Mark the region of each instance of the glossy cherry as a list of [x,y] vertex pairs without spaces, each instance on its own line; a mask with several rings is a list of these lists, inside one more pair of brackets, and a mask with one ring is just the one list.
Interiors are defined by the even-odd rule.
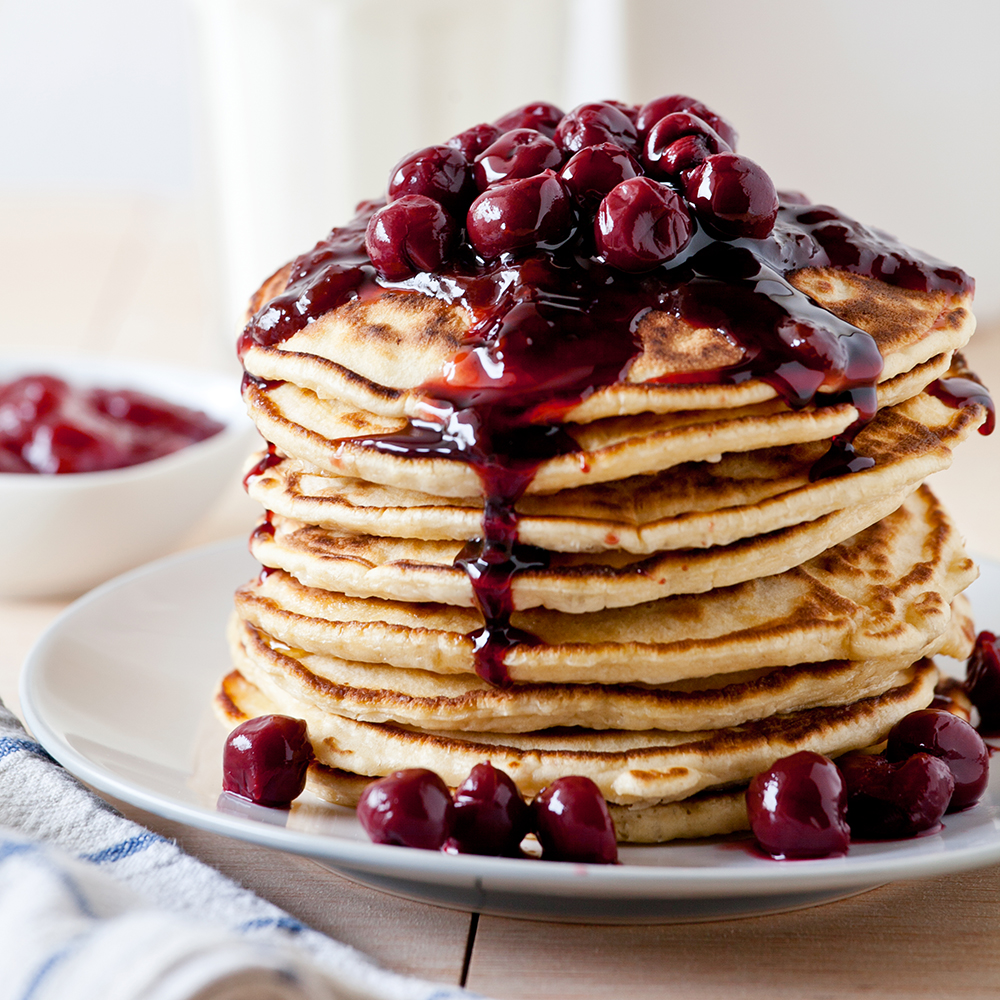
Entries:
[[620,111],[634,123],[636,122],[640,109],[640,105],[635,105],[612,99],[608,99],[601,102],[612,106]]
[[436,272],[450,256],[457,236],[457,226],[439,202],[422,195],[406,195],[382,207],[373,214],[366,230],[365,246],[372,263],[381,275],[390,280],[402,280],[419,271]]
[[618,853],[614,825],[603,796],[595,783],[584,776],[567,776],[555,780],[539,792],[532,804],[532,809],[535,831],[543,850],[543,860],[553,860],[606,864],[617,863]]
[[560,122],[554,136],[556,143],[569,154],[575,153],[585,147],[610,142],[632,151],[637,148],[638,138],[635,124],[618,108],[608,103],[598,102],[579,105],[566,115]]
[[730,152],[724,152],[710,156],[693,170],[684,175],[684,191],[706,229],[712,234],[723,239],[743,237],[761,239],[769,235],[773,229],[779,206],[773,182],[763,169],[749,158]]
[[466,223],[470,243],[482,258],[491,259],[510,251],[531,247],[554,248],[566,242],[575,230],[575,220],[569,195],[558,176],[550,169],[540,174],[493,185],[475,199],[468,212]]
[[892,761],[898,761],[919,753],[927,753],[944,761],[951,770],[955,780],[955,788],[947,812],[959,811],[976,803],[985,791],[989,777],[989,755],[982,738],[971,725],[950,712],[933,709],[925,709],[907,715],[894,726],[888,735],[885,756]]
[[224,425],[204,414],[131,389],[78,389],[51,375],[28,375],[0,388],[0,472],[56,474],[94,472],[140,464],[168,454],[218,433]]
[[622,182],[642,175],[642,168],[636,159],[625,149],[612,143],[602,143],[597,145],[585,147],[571,157],[560,172],[560,176],[577,204],[588,213],[594,212],[602,199],[615,187]]
[[729,121],[716,113],[699,101],[686,95],[674,94],[654,99],[641,107],[636,120],[636,126],[640,137],[645,137],[646,133],[661,119],[667,115],[677,112],[689,112],[708,123],[731,149],[736,149],[738,134]]
[[891,762],[881,755],[854,753],[840,758],[837,763],[845,781],[848,805],[847,818],[853,838],[890,839],[909,837],[936,827],[945,813],[954,791],[954,777],[944,761],[925,753],[919,753],[898,762]]
[[643,160],[651,176],[668,178],[677,176],[684,171],[695,168],[710,155],[730,151],[730,147],[709,124],[689,112],[675,112],[657,121],[646,135],[643,147]]
[[304,790],[308,765],[313,756],[305,721],[282,715],[265,715],[248,720],[232,730],[225,743],[223,754],[223,790],[262,806],[285,808]]
[[850,830],[846,822],[847,798],[844,781],[836,765],[829,758],[809,751],[801,751],[776,762],[771,768],[752,779],[746,793],[747,810],[751,828],[762,849],[776,858],[817,858],[845,854],[850,842]]
[[538,130],[551,138],[563,116],[562,110],[555,105],[545,102],[533,102],[516,108],[499,118],[494,123],[501,132],[522,128],[530,128]]
[[417,150],[400,160],[391,172],[387,192],[387,201],[391,202],[406,195],[423,195],[437,201],[456,217],[461,217],[475,192],[475,186],[469,161],[460,150],[446,145],[436,145]]
[[447,140],[445,144],[462,152],[470,163],[503,133],[495,124],[481,123],[462,132]]
[[366,786],[357,807],[357,817],[372,842],[435,850],[443,845],[451,833],[454,813],[452,798],[442,779],[431,770],[417,768],[397,771]]
[[454,796],[454,819],[451,839],[454,847],[461,853],[496,856],[516,856],[519,852],[519,845],[531,828],[531,809],[523,800],[514,782],[508,774],[495,768],[488,761],[474,766],[468,778],[459,785]]
[[562,163],[563,155],[552,139],[537,130],[524,128],[511,130],[501,135],[477,156],[474,166],[475,181],[481,192],[494,183],[532,176],[550,168],[558,168]]
[[601,201],[595,221],[594,230],[597,250],[610,265],[624,271],[635,272],[647,271],[675,257],[689,242],[693,233],[693,225],[686,205],[676,191],[647,177],[637,177],[621,182]]
[[979,711],[981,729],[992,732],[1000,730],[1000,650],[995,634],[984,630],[977,636],[973,652],[967,663],[965,689],[971,701]]

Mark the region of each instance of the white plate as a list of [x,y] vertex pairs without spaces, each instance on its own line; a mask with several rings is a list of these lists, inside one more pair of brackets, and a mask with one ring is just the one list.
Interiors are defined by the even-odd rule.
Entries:
[[[622,865],[604,866],[463,856],[370,844],[350,811],[327,806],[306,795],[287,813],[247,806],[236,813],[218,811],[223,731],[209,709],[213,688],[229,667],[223,632],[234,588],[257,572],[242,539],[164,559],[113,580],[74,603],[48,629],[29,656],[23,673],[21,699],[30,728],[50,753],[76,775],[100,789],[149,811],[196,826],[316,859],[357,880],[432,903],[524,917],[631,922],[709,919],[777,911],[839,898],[896,879],[939,875],[1000,861],[1000,776],[995,779],[980,805],[947,818],[941,833],[909,840],[854,845],[844,858],[779,863],[753,854],[740,839],[622,848]],[[988,563],[970,593],[986,627],[998,627],[991,615],[1000,597],[1000,566]]]

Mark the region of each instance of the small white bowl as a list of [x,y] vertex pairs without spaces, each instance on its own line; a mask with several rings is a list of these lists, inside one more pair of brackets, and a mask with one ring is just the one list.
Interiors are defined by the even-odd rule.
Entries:
[[225,425],[222,432],[153,461],[116,470],[50,475],[0,473],[0,597],[20,598],[75,595],[115,575],[170,551],[191,525],[195,524],[234,478],[253,445],[255,431],[241,400],[238,378],[156,365],[92,357],[38,357],[7,357],[0,360],[0,384],[28,374],[48,373],[81,388],[131,389],[154,395],[173,403],[203,411]]

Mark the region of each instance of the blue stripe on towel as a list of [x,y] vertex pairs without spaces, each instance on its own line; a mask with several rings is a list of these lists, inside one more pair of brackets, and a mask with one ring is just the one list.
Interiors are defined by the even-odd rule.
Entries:
[[295,934],[302,932],[306,928],[302,923],[288,916],[277,918],[258,918],[240,925],[235,928],[238,932],[245,932],[267,927],[273,927],[285,930]]
[[24,751],[53,760],[44,747],[36,742],[23,738],[0,737],[0,759],[19,751]]
[[136,836],[120,842],[96,852],[80,855],[80,859],[96,863],[113,863],[145,850],[155,843],[168,843],[167,838],[148,832]]

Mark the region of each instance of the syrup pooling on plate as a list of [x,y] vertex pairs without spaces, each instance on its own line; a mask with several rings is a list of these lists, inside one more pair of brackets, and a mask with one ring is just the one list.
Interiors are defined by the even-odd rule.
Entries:
[[[375,298],[386,290],[426,295],[463,307],[471,318],[465,346],[433,383],[422,386],[424,412],[405,432],[357,439],[361,445],[401,456],[446,458],[468,462],[478,472],[487,506],[482,539],[466,547],[455,562],[467,572],[486,625],[475,637],[478,673],[493,683],[507,682],[502,658],[509,647],[532,638],[510,627],[513,574],[544,568],[544,560],[518,550],[515,506],[543,460],[580,450],[559,423],[596,390],[622,381],[641,352],[640,323],[654,311],[724,333],[740,348],[741,361],[715,370],[664,376],[658,382],[737,384],[755,378],[767,382],[793,407],[851,402],[860,416],[813,471],[814,479],[861,470],[872,462],[853,453],[852,437],[874,414],[882,359],[872,337],[820,307],[787,280],[792,271],[828,265],[910,289],[964,293],[973,287],[965,273],[919,254],[825,206],[811,206],[798,194],[778,201],[764,171],[730,151],[712,153],[699,164],[680,160],[676,176],[641,183],[661,189],[664,212],[683,213],[684,237],[651,252],[670,255],[659,265],[638,259],[638,272],[610,266],[595,245],[593,192],[573,204],[575,226],[565,229],[564,204],[574,191],[545,156],[543,173],[489,185],[487,148],[453,143],[404,158],[391,175],[390,208],[402,183],[406,194],[432,197],[445,167],[450,189],[476,191],[475,177],[488,184],[467,216],[479,249],[514,247],[489,258],[478,256],[469,238],[459,240],[440,269],[390,281],[367,254],[365,235],[382,202],[362,203],[354,220],[292,263],[287,288],[257,310],[240,339],[241,355],[253,344],[273,347],[339,304]],[[633,135],[627,119],[599,104],[575,109],[552,134],[566,162],[580,150],[562,136],[581,132],[568,126],[587,118],[595,143],[638,154],[638,140],[627,142],[604,126],[619,121],[621,135]],[[735,187],[752,201],[779,206],[746,218],[711,218]],[[501,209],[511,212],[510,235],[489,230],[489,215],[475,209],[490,194]],[[516,136],[506,144],[551,149],[547,129],[544,137]],[[526,204],[537,219],[535,243],[522,234]],[[412,263],[401,246],[393,277]],[[463,208],[450,197],[444,207],[458,219]],[[559,198],[541,199],[539,185],[554,189]],[[466,156],[469,184],[460,178],[460,156]],[[511,184],[525,187],[522,201],[511,195]],[[560,205],[559,225],[550,224],[555,201]],[[646,157],[647,175],[664,176]],[[601,211],[614,204],[613,191],[601,203]],[[656,123],[638,119],[644,134]],[[513,128],[531,128],[519,118]],[[687,97],[683,107],[698,114]]]

